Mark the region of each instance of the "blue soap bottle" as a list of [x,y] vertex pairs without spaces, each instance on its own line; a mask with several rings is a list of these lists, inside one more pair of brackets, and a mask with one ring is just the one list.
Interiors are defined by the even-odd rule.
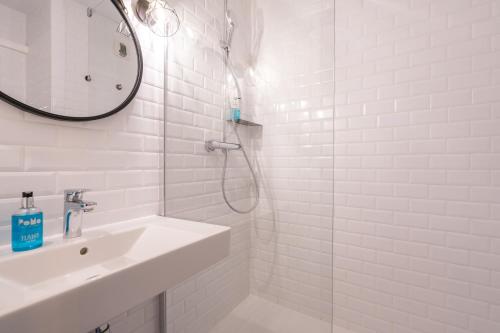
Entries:
[[21,207],[12,217],[12,242],[11,240],[12,250],[16,252],[21,251],[25,251],[37,248],[43,246],[43,214],[40,209],[36,208],[34,204],[33,192],[22,192],[22,200]]
[[240,106],[241,102],[241,98],[237,97],[233,99],[231,105],[231,120],[235,122],[239,122],[241,118],[241,108]]

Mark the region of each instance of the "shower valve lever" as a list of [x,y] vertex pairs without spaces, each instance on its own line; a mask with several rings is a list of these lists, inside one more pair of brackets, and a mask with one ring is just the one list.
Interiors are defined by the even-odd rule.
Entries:
[[233,143],[221,142],[213,140],[206,141],[205,146],[205,147],[208,152],[212,152],[218,149],[223,150],[240,150],[242,145]]

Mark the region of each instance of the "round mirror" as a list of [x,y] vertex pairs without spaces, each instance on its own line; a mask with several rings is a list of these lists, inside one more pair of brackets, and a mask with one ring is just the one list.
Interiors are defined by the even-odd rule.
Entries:
[[0,0],[0,98],[7,102],[28,112],[55,119],[74,121],[88,121],[107,117],[121,110],[133,99],[139,88],[143,67],[140,46],[135,32],[127,17],[126,10],[121,0]]

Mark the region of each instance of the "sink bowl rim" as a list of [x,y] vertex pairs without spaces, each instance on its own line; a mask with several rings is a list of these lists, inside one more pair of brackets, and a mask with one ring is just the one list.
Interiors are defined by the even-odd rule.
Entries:
[[[146,260],[134,262],[134,263],[109,272],[95,279],[81,281],[73,285],[67,285],[59,289],[25,301],[16,303],[3,307],[0,303],[0,320],[4,317],[50,299],[62,296],[75,290],[86,286],[102,279],[108,279],[129,269],[139,265],[147,263],[165,255],[172,253],[186,246],[200,242],[209,237],[229,232],[232,228],[225,226],[216,225],[201,223],[196,223],[205,231],[195,230],[190,230],[189,226],[196,222],[159,216],[155,215],[149,216],[85,229],[81,238],[63,240],[60,234],[52,236],[47,238],[47,244],[41,248],[25,252],[12,252],[9,245],[0,247],[0,264],[28,256],[32,256],[42,253],[59,250],[62,248],[86,243],[95,239],[103,238],[111,234],[121,234],[131,230],[150,227],[171,228],[197,233],[201,236],[194,241],[181,246],[177,246],[166,252],[156,254],[147,258]],[[0,283],[5,282],[0,275]],[[190,222],[183,226],[182,223]]]

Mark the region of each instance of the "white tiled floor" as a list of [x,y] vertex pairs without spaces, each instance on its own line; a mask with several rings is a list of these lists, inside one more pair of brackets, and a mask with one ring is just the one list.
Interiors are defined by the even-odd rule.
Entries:
[[[303,314],[255,296],[250,296],[237,307],[209,333],[302,333],[306,332],[323,333],[332,333],[331,329],[331,324]],[[333,333],[351,333],[344,329],[335,327]]]

